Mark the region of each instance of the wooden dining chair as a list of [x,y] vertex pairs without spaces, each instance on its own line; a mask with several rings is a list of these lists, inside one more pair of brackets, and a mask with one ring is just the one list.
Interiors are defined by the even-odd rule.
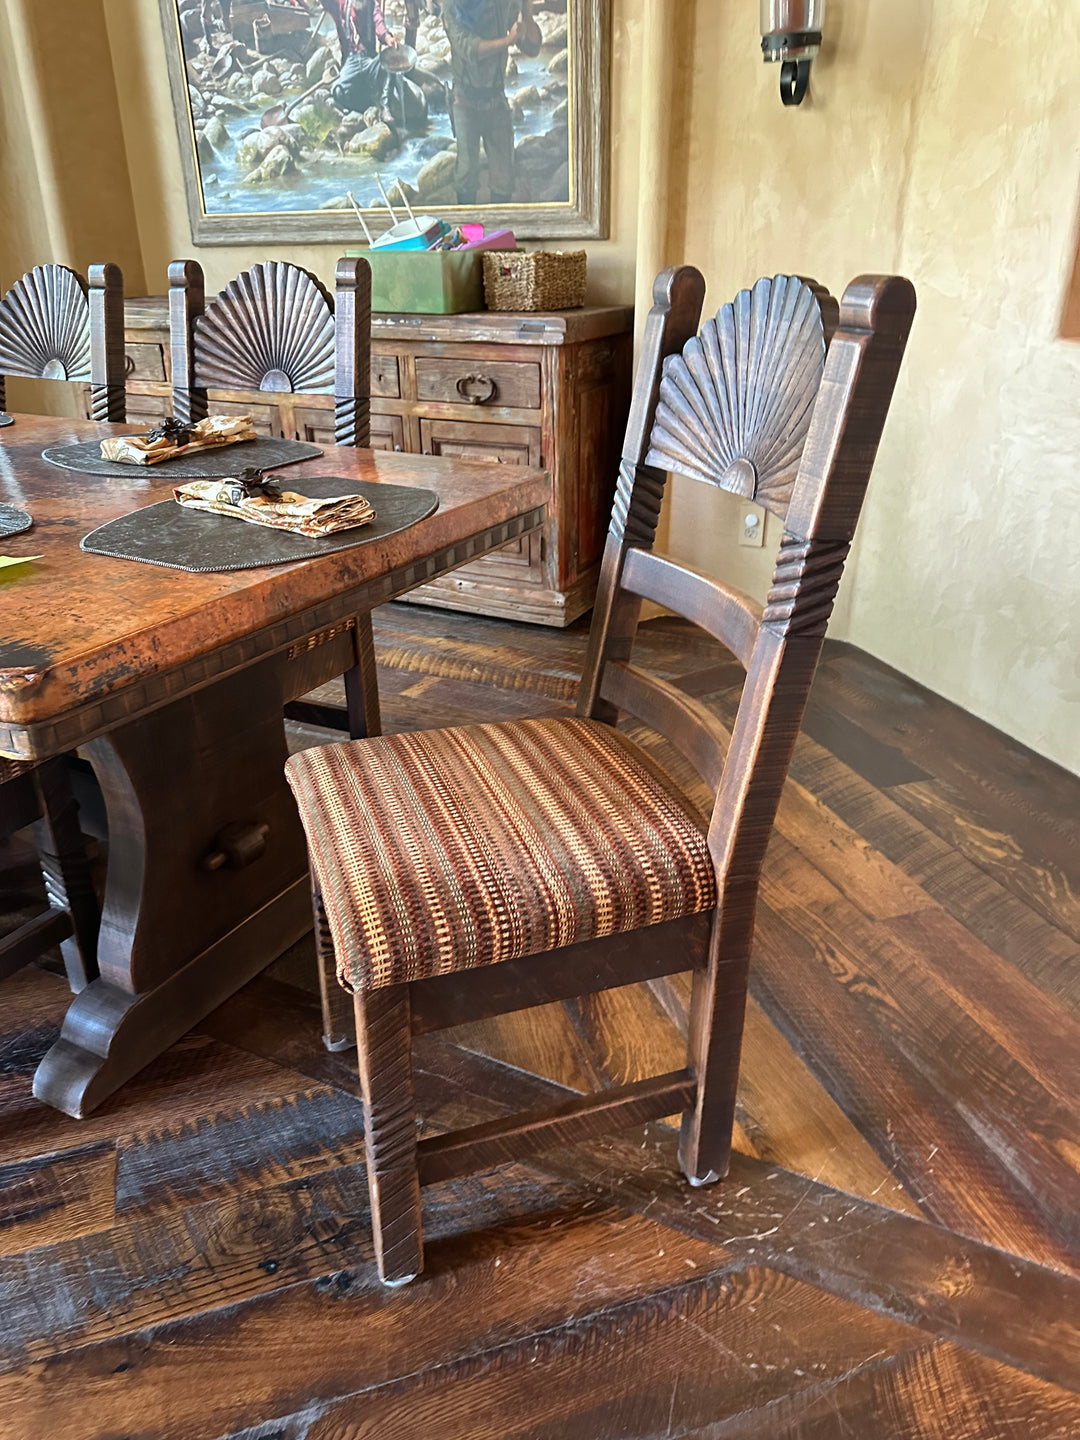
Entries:
[[47,896],[47,908],[0,937],[0,979],[5,978],[59,944],[70,986],[78,993],[98,974],[96,954],[100,912],[92,880],[90,865],[78,819],[78,809],[63,760],[58,758],[37,764],[0,758],[0,843],[27,827],[32,827]]
[[[91,265],[87,279],[68,267],[56,264],[39,265],[21,277],[0,299],[0,410],[4,408],[6,375],[89,383],[93,419],[121,423],[125,418],[125,364],[122,272],[114,263]],[[59,944],[72,990],[79,991],[97,974],[96,948],[99,914],[86,848],[64,759],[59,758],[38,764],[0,757],[0,842],[24,828],[32,826],[46,888],[48,908],[0,938],[0,979]]]
[[[173,415],[184,423],[206,417],[212,398],[220,411],[256,406],[263,395],[333,395],[335,444],[367,448],[370,442],[370,377],[371,277],[367,260],[342,258],[337,262],[333,295],[305,268],[277,260],[254,265],[229,282],[217,296],[207,302],[202,267],[194,260],[174,261],[169,268],[169,301]],[[370,612],[354,618],[355,664],[344,674],[345,708],[299,700],[288,703],[285,714],[291,718],[342,731],[356,737],[377,735],[381,727]]]
[[[697,331],[705,286],[699,271],[684,266],[658,278],[631,409],[576,716],[468,726],[324,746],[293,755],[287,768],[310,845],[317,942],[353,993],[375,1245],[382,1280],[402,1284],[422,1269],[420,1186],[682,1111],[679,1163],[692,1185],[716,1181],[728,1171],[755,908],[762,863],[820,649],[865,492],[915,308],[913,287],[902,277],[860,277],[839,304],[797,277],[762,279]],[[686,1068],[531,1113],[417,1141],[410,1057],[412,1035],[688,969],[694,972]],[[753,499],[783,519],[784,530],[766,605],[653,550],[668,473],[672,471]],[[747,671],[732,735],[701,702],[632,664],[631,652],[644,600],[675,610],[727,645]],[[707,821],[666,773],[614,726],[626,711],[674,742],[713,789],[716,801]]]
[[89,382],[93,420],[123,422],[126,415],[123,280],[119,267],[111,263],[90,265],[87,279],[65,265],[53,264],[38,266],[24,275],[0,299],[0,412],[5,406],[5,380],[7,376]]

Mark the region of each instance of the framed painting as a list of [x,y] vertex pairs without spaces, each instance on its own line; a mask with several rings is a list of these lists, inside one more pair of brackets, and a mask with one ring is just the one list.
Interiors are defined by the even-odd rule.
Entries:
[[608,220],[610,0],[159,0],[194,241],[200,244],[270,241],[363,242],[363,223],[374,236],[392,224],[387,199],[399,221],[406,207],[453,223],[483,222],[488,230],[510,228],[521,238],[606,237]]

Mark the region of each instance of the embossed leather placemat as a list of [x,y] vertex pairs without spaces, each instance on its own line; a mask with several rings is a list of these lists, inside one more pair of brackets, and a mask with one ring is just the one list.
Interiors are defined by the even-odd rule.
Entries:
[[16,535],[31,529],[33,522],[30,514],[16,507],[0,503],[0,537]]
[[243,468],[253,466],[266,470],[318,457],[324,453],[320,447],[304,442],[282,438],[260,436],[255,440],[210,449],[201,453],[145,466],[107,461],[101,457],[98,441],[45,448],[41,457],[57,466],[86,473],[130,478],[134,473],[176,479],[211,478],[237,474]]
[[194,572],[219,572],[252,568],[314,558],[346,549],[401,531],[437,510],[439,495],[428,489],[350,480],[338,476],[304,476],[297,489],[314,498],[356,493],[365,496],[377,511],[375,521],[358,528],[323,537],[311,538],[229,517],[188,509],[171,500],[146,507],[102,525],[82,539],[81,548],[85,552]]

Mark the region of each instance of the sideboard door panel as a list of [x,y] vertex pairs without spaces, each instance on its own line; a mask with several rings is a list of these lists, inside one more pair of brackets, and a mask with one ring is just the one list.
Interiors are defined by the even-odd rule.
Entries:
[[[541,431],[536,428],[456,421],[421,420],[421,433],[424,452],[431,455],[473,461],[481,460],[505,464],[537,467],[541,465]],[[547,580],[544,558],[544,537],[540,531],[519,538],[497,551],[463,567],[444,578],[440,585],[444,592],[468,595],[472,593],[473,582],[497,581],[513,585],[544,586]]]
[[421,420],[422,447],[425,454],[473,461],[486,460],[537,467],[541,465],[541,431],[537,428],[463,421]]

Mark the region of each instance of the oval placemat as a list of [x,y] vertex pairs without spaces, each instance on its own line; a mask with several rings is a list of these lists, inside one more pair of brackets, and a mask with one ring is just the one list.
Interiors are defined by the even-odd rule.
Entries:
[[146,507],[102,525],[82,539],[81,550],[90,553],[194,572],[209,573],[248,569],[315,558],[369,542],[406,529],[436,511],[440,497],[432,490],[382,483],[355,481],[333,476],[303,476],[303,494],[319,498],[348,494],[363,494],[377,511],[375,520],[359,528],[323,537],[311,538],[229,517],[185,508],[171,499]]
[[16,507],[0,503],[0,537],[16,535],[25,532],[31,528],[33,521],[30,514]]
[[245,441],[148,466],[114,462],[102,459],[98,441],[46,448],[42,453],[42,459],[60,467],[91,474],[129,478],[134,474],[164,476],[171,480],[224,477],[237,474],[245,467],[254,466],[265,470],[318,457],[324,453],[320,447],[304,442],[282,438],[260,436],[253,441]]

